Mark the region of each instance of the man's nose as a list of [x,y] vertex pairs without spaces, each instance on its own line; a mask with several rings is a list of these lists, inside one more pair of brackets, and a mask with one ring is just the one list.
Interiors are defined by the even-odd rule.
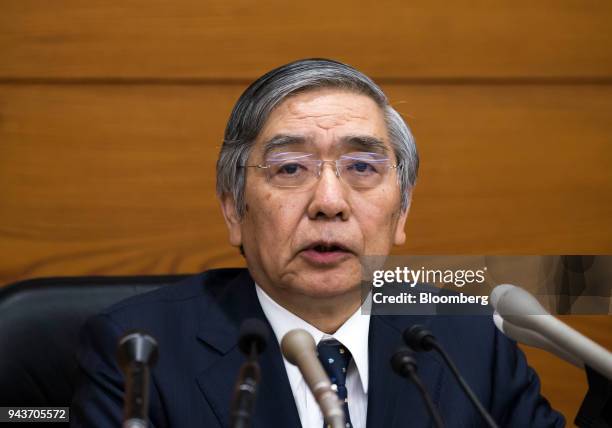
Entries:
[[314,187],[310,203],[308,207],[308,215],[310,219],[323,218],[339,218],[346,221],[350,216],[350,205],[348,201],[348,194],[349,190],[347,185],[341,181],[341,178],[337,176],[336,170],[336,166],[334,162],[326,162],[321,165],[320,176]]

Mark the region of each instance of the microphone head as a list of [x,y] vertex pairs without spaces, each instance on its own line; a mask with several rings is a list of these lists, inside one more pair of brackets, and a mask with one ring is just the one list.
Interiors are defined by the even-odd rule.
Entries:
[[525,315],[550,315],[536,298],[523,288],[508,284],[502,284],[493,289],[490,296],[492,305],[502,318],[506,319],[507,317],[520,316],[524,318]]
[[253,347],[258,355],[265,350],[269,336],[269,331],[267,325],[261,320],[255,318],[251,318],[246,320],[241,324],[238,345],[243,354],[250,357]]
[[413,356],[413,351],[409,348],[405,346],[400,346],[392,356],[390,361],[392,368],[394,372],[403,377],[407,377],[408,375],[417,371],[417,364],[415,359]]
[[155,339],[150,335],[141,331],[136,330],[127,333],[119,339],[118,343],[117,356],[120,366],[125,369],[132,363],[141,363],[151,367],[156,364],[158,357],[158,345]]
[[507,334],[504,328],[504,321],[500,314],[496,311],[494,311],[493,316],[493,320],[495,325],[500,332],[507,335]]
[[433,345],[429,342],[436,339],[435,338],[432,333],[423,326],[418,324],[410,327],[405,330],[402,335],[404,342],[413,350],[419,352],[425,351],[429,351],[433,349]]
[[511,292],[515,288],[517,288],[513,285],[509,284],[502,284],[495,287],[492,291],[490,295],[491,305],[492,303],[493,308],[497,310],[498,305],[501,298],[509,292]]
[[296,365],[299,357],[305,350],[316,354],[316,344],[311,334],[302,329],[294,329],[286,333],[281,342],[281,350],[284,356],[291,364]]

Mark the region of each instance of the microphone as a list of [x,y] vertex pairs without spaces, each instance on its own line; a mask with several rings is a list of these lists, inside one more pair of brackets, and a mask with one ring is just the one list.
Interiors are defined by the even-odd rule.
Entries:
[[316,346],[313,338],[307,331],[300,329],[294,329],[285,334],[281,342],[281,349],[284,356],[290,363],[298,367],[300,371],[321,409],[326,423],[333,428],[345,428],[345,417],[342,405],[336,393],[332,390],[330,381],[317,356]]
[[530,330],[519,327],[506,320],[498,313],[494,311],[493,319],[496,326],[502,333],[520,343],[538,348],[553,354],[571,364],[581,369],[584,369],[584,363],[573,355],[563,350],[540,334]]
[[241,324],[238,345],[243,354],[247,356],[247,361],[242,364],[236,383],[232,402],[230,415],[231,419],[230,426],[234,428],[245,428],[250,427],[252,413],[256,398],[257,386],[261,377],[259,364],[256,358],[265,350],[267,343],[269,334],[268,329],[265,323],[257,319],[252,318],[246,320]]
[[156,364],[158,356],[158,346],[156,341],[152,336],[140,331],[132,331],[121,337],[118,343],[117,358],[126,380],[123,428],[146,428],[149,403],[149,369]]
[[440,414],[436,409],[431,398],[424,385],[417,374],[417,366],[416,361],[412,355],[413,352],[407,347],[403,346],[398,348],[396,352],[392,355],[391,362],[392,369],[399,375],[412,381],[418,388],[425,402],[428,411],[437,428],[443,428],[443,423]]
[[463,390],[487,424],[490,428],[498,428],[497,424],[483,406],[462,376],[460,374],[456,366],[445,351],[437,341],[431,332],[421,325],[414,325],[404,331],[402,336],[406,344],[415,351],[420,352],[434,350],[440,355],[455,377]]
[[524,329],[536,332],[562,350],[570,354],[606,377],[612,381],[612,353],[548,313],[530,293],[518,287],[508,284],[496,286],[491,294],[491,302],[494,308],[504,320]]

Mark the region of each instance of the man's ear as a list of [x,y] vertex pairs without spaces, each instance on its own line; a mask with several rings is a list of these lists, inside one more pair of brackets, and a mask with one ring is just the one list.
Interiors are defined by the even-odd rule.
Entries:
[[220,199],[224,219],[228,228],[230,244],[237,247],[242,244],[241,231],[241,222],[237,212],[236,205],[233,196],[227,193],[222,195]]
[[400,212],[396,227],[394,238],[394,245],[398,246],[404,244],[406,240],[405,226],[410,207],[412,194],[410,194],[408,198],[408,203],[406,209],[402,212],[400,207]]

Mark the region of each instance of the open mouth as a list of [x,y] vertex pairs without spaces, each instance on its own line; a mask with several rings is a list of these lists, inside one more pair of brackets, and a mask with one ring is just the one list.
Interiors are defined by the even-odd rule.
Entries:
[[301,254],[306,260],[315,265],[324,266],[334,265],[344,260],[353,253],[346,247],[341,244],[334,242],[315,242],[304,249]]
[[323,244],[318,244],[311,247],[311,249],[315,251],[320,253],[324,253],[340,251],[348,251],[344,247],[337,245],[333,244],[329,245]]

